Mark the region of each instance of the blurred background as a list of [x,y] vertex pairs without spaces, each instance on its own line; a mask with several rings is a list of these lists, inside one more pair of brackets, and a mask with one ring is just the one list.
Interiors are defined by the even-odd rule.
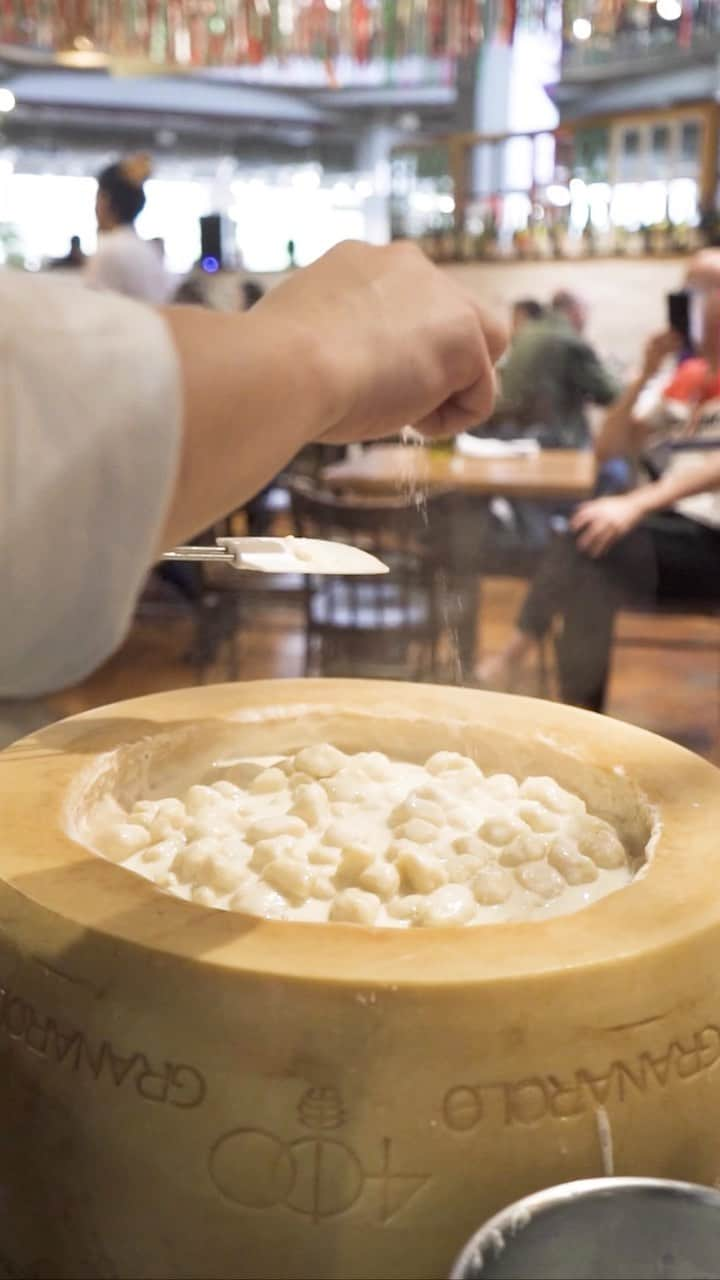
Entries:
[[[488,303],[511,315],[517,301],[529,299],[544,307],[565,290],[583,301],[583,336],[619,389],[638,365],[647,338],[665,325],[666,295],[681,286],[688,254],[720,241],[718,217],[720,0],[265,0],[70,0],[57,4],[6,4],[0,12],[0,265],[26,271],[85,269],[97,251],[96,177],[121,156],[142,151],[153,158],[136,233],[155,246],[178,300],[237,309],[347,237],[376,243],[408,236]],[[494,552],[432,566],[442,579],[432,661],[412,667],[412,642],[400,643],[410,604],[382,625],[378,601],[343,602],[345,620],[365,610],[361,640],[343,648],[328,641],[328,629],[342,630],[339,604],[301,580],[249,583],[247,578],[152,575],[128,644],[98,675],[52,700],[56,713],[196,680],[347,670],[469,681],[482,656],[500,648],[543,548],[536,521],[515,521],[514,556],[503,541],[518,509],[502,485],[473,499],[466,491],[450,517],[455,543],[472,542]],[[605,708],[718,757],[720,634],[715,600],[698,607],[619,613]],[[227,518],[232,531],[289,532],[314,518],[319,528],[342,527],[339,512],[306,511],[297,490],[327,490],[327,466],[348,459],[317,455],[300,459],[254,505]],[[552,656],[541,652],[520,678],[520,689],[559,697]],[[350,506],[355,483],[350,473],[331,490]],[[589,497],[581,487],[564,495],[538,489],[532,500]],[[384,520],[398,548],[394,512]],[[588,406],[590,429],[596,430],[599,411]],[[381,634],[376,654],[367,635]]]

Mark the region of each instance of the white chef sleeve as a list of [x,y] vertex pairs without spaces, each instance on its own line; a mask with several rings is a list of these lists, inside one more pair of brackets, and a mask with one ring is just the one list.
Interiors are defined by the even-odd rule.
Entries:
[[75,283],[0,270],[0,697],[31,697],[77,681],[108,657],[123,639],[159,539],[178,464],[182,413],[180,372],[172,341],[162,318],[149,308],[122,298],[92,292]]

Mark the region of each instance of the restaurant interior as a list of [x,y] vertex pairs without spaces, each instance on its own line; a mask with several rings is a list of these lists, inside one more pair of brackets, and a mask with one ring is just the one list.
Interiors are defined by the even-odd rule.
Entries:
[[[260,315],[332,249],[349,240],[380,246],[407,240],[508,330],[491,413],[448,439],[407,424],[387,438],[304,444],[262,488],[149,564],[122,640],[92,671],[26,699],[0,685],[0,919],[0,1122],[14,1174],[0,1173],[0,1276],[100,1280],[391,1280],[585,1277],[720,1276],[720,1037],[715,956],[720,754],[720,0],[69,0],[0,5],[0,279],[34,278],[129,295],[143,304]],[[456,837],[450,861],[503,847],[461,930],[369,928],[363,901],[393,925],[390,882],[414,896],[395,926],[448,923],[419,899],[451,885],[421,877],[440,797],[433,776],[406,806],[405,872],[347,869],[367,848],[347,835],[358,791],[328,790],[320,751],[421,760],[444,780],[472,756],[498,803],[519,792],[532,842],[552,808],[595,822],[603,900],[571,898],[595,855],[535,853],[569,904],[542,910],[558,889],[517,874],[529,914],[501,915],[512,856],[486,824]],[[167,759],[189,787],[188,758],[203,759],[182,811],[200,847],[211,785],[231,804],[245,773],[220,770],[229,723],[242,724],[254,772],[243,796],[305,787],[288,820],[304,831],[330,803],[346,833],[344,905],[315,915],[290,883],[292,831],[267,807],[233,839],[257,870],[267,844],[280,864],[266,907],[230,904],[195,871],[168,872],[170,828],[153,837],[166,880],[133,863],[132,832],[176,802]],[[120,230],[145,243],[122,283],[102,213],[105,176],[112,171],[143,194],[138,218]],[[304,567],[293,539],[348,545],[378,558],[385,572]],[[91,817],[106,802],[123,820],[126,844],[93,843]],[[638,1198],[616,1218],[602,1197],[602,1183]],[[520,1208],[461,1254],[471,1234],[515,1201]],[[709,487],[671,488],[706,466]],[[118,878],[125,855],[137,875],[128,889]],[[477,953],[463,952],[456,935],[478,934]],[[446,803],[463,813],[460,782]]]
[[[532,298],[550,313],[553,295],[570,290],[582,300],[584,335],[620,391],[636,371],[647,339],[666,325],[667,295],[682,288],[690,255],[713,240],[712,220],[718,186],[717,107],[713,91],[716,6],[628,3],[618,15],[543,0],[498,12],[491,36],[479,44],[450,4],[435,21],[422,4],[396,14],[393,39],[372,9],[354,24],[338,6],[323,6],[315,46],[291,2],[271,29],[258,20],[256,38],[219,6],[207,23],[175,30],[169,17],[92,28],[80,5],[45,25],[5,18],[1,57],[0,252],[10,270],[63,269],[74,236],[83,262],[95,250],[94,176],[117,155],[147,150],[154,162],[137,234],[159,244],[173,290],[224,309],[240,306],[244,280],[267,291],[341,240],[410,236],[486,304],[511,321],[515,302]],[[378,548],[401,515],[408,486],[423,491],[431,467],[433,500],[453,510],[455,546],[433,536],[433,511],[417,574],[421,617],[408,600],[386,619],[381,599],[332,605],[300,576],[251,581],[216,566],[194,565],[180,586],[152,572],[124,647],[86,681],[48,699],[47,716],[64,715],[133,694],[207,681],[316,674],[371,674],[476,685],[489,656],[502,649],[556,519],[595,492],[591,439],[600,429],[604,410],[586,398],[576,457],[546,451],[510,461],[453,454],[404,457],[401,489],[394,469],[400,455],[379,454],[368,483],[353,456],[344,473],[333,450],[297,458],[251,506],[228,514],[225,530],[286,535],[305,526],[296,484],[310,486],[334,504],[316,513],[316,530],[340,531],[342,508],[377,496],[389,509],[361,541]],[[616,614],[604,710],[717,758],[720,724],[716,606],[714,600],[655,601],[645,613],[630,593]],[[512,676],[512,690],[561,699],[551,635]],[[542,410],[525,405],[522,425],[505,410],[474,434],[529,439],[543,435]],[[401,616],[407,639],[373,660]],[[643,53],[642,75],[627,76],[635,53]]]

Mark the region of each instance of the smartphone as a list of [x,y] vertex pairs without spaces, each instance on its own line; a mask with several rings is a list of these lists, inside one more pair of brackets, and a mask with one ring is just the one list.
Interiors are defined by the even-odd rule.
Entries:
[[694,346],[691,335],[691,295],[689,291],[678,291],[667,294],[668,326],[681,337],[686,348],[692,350]]
[[697,351],[700,345],[702,334],[702,296],[687,290],[667,294],[667,310],[669,327],[681,337],[685,351],[692,354]]

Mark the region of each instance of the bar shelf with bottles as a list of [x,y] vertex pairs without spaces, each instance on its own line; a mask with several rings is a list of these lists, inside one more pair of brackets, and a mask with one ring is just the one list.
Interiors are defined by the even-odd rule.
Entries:
[[633,113],[612,119],[584,121],[577,126],[519,134],[463,134],[415,139],[394,149],[392,166],[391,217],[393,236],[416,238],[435,261],[530,260],[611,257],[676,256],[720,240],[720,220],[717,197],[718,104],[712,103],[655,112]]

